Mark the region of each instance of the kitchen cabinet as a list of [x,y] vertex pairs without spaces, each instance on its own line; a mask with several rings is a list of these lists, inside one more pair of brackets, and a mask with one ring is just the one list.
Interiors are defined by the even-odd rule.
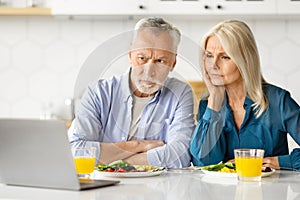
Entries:
[[101,0],[52,0],[51,4],[52,10],[52,15],[142,15],[147,13],[147,0],[111,0],[107,1]]
[[217,15],[230,14],[276,14],[276,1],[272,0],[149,0],[148,7],[148,13],[153,14],[158,14],[189,15],[206,15],[213,14]]
[[197,15],[220,14],[276,14],[276,1],[272,0],[125,0],[112,0],[108,1],[90,0],[52,0],[52,13],[55,15]]
[[156,15],[160,14],[161,15],[196,15],[207,14],[209,10],[205,9],[205,4],[200,0],[149,0],[147,6],[147,12],[150,14]]
[[277,6],[278,14],[300,14],[300,0],[278,0],[277,2]]
[[207,0],[207,2],[213,2],[211,3],[207,3],[208,9],[210,9],[216,14],[244,14],[242,15],[251,14],[249,15],[256,14],[264,14],[262,15],[269,14],[276,14],[276,1],[274,0],[217,0],[211,1]]
[[133,15],[172,15],[177,16],[185,15],[189,16],[214,15],[271,15],[275,16],[279,14],[300,14],[300,0],[111,0],[107,1],[101,0],[51,0],[52,7],[52,15],[108,15],[106,16],[118,15],[128,16]]

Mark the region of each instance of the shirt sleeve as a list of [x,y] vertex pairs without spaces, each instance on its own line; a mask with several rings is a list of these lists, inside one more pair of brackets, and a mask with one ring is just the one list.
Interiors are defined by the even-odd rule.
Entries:
[[[291,96],[289,92],[285,91],[282,100],[280,104],[280,112],[282,113],[282,117],[283,121],[282,121],[285,131],[290,134],[290,135],[295,141],[299,146],[300,144],[300,110],[299,106]],[[291,155],[283,155],[278,157],[278,159],[280,167],[285,167],[289,168],[300,169],[300,148],[296,148],[289,154]]]
[[99,118],[100,116],[99,112],[101,108],[96,102],[96,100],[98,97],[95,92],[96,86],[94,85],[88,87],[86,91],[81,100],[81,103],[75,118],[73,121],[71,126],[68,131],[68,137],[72,148],[77,147],[96,147],[96,159],[98,164],[98,159],[100,155],[100,145],[99,140],[100,134],[103,130],[101,122]]
[[202,113],[192,137],[190,146],[190,150],[192,158],[192,161],[195,166],[201,166],[218,163],[223,160],[226,149],[226,141],[223,133],[223,129],[225,118],[225,112],[223,106],[220,112],[217,112],[207,107],[206,102],[200,102],[199,107],[199,113]]
[[177,167],[177,168],[190,166],[190,162],[191,160],[189,150],[189,146],[191,135],[193,131],[194,127],[193,110],[193,96],[191,88],[187,85],[186,85],[180,98],[174,114],[174,117],[171,121],[167,122],[169,124],[167,129],[166,136],[166,143],[164,146],[152,149],[147,152],[148,163],[152,165],[159,166],[173,167]]

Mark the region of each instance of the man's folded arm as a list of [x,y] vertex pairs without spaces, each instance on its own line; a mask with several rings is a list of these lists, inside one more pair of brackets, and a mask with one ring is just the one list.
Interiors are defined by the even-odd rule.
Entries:
[[131,163],[134,164],[148,164],[146,152],[151,149],[164,145],[163,141],[157,140],[134,140],[132,141],[123,142],[107,143],[100,143],[100,152],[99,164],[107,164],[116,160],[126,160]]

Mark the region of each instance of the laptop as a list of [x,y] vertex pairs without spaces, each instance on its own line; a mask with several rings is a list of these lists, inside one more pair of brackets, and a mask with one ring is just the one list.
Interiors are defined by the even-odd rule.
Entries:
[[0,181],[5,184],[10,185],[25,186],[74,190],[83,190],[115,185],[120,182],[115,180],[95,180],[83,181],[77,177],[75,166],[70,146],[67,135],[67,129],[63,121],[55,120],[48,120],[14,119],[0,119]]

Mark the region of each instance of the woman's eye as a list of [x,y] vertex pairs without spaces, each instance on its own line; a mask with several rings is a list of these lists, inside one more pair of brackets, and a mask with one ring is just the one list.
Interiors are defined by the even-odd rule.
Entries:
[[210,54],[206,54],[206,58],[211,58],[214,57]]
[[230,60],[231,58],[227,56],[222,56],[221,58],[225,60]]

